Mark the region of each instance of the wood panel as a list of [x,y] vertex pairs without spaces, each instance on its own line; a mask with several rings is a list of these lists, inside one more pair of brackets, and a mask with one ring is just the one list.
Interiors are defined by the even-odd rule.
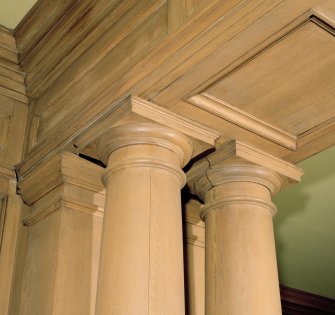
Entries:
[[258,54],[247,61],[207,90],[206,93],[231,105],[238,109],[296,136],[314,127],[335,116],[335,109],[332,102],[334,89],[334,83],[332,79],[335,75],[335,58],[333,53],[335,49],[335,30],[317,18],[312,17],[289,32]]
[[[215,38],[215,31],[209,37],[206,29],[211,29],[222,16],[227,16],[227,27],[230,22],[228,13],[242,2],[236,0],[214,5],[202,15],[193,18],[173,37],[167,35],[167,8],[164,2],[156,3],[145,10],[145,14],[137,12],[141,18],[132,19],[130,26],[125,29],[127,34],[117,46],[109,48],[109,40],[102,36],[99,40],[105,49],[101,59],[96,60],[94,56],[99,52],[100,46],[96,44],[83,54],[76,61],[52,86],[32,102],[31,113],[32,120],[38,122],[37,131],[37,139],[31,139],[31,143],[36,143],[36,146],[29,155],[41,159],[52,151],[58,150],[71,143],[74,137],[81,133],[89,126],[114,109],[130,92],[133,88],[141,82],[142,87],[144,81],[157,80],[149,74],[166,60],[170,58],[173,62],[178,64],[189,57],[189,52],[185,52],[177,58],[176,52],[181,51],[188,42],[193,42],[193,51],[198,50],[197,45],[203,46],[202,42],[192,41],[200,33],[203,40],[209,40]],[[128,46],[133,28],[136,26],[141,38],[145,40],[152,38],[146,49],[141,50],[140,55],[136,55],[136,61],[129,56],[123,60],[121,65],[113,58],[118,50],[118,55],[124,54],[123,49],[130,51],[132,46]],[[264,1],[264,5],[259,7],[259,15],[263,14],[271,7],[275,5],[272,1]],[[250,4],[243,4],[240,9],[244,15],[255,7]],[[143,28],[152,19],[151,25],[155,25],[155,31],[150,28],[146,34]],[[161,77],[165,76],[165,71],[154,71]],[[234,20],[241,17],[241,12],[237,10]],[[127,70],[121,67],[127,60]],[[153,39],[152,34],[157,34],[157,42]],[[211,47],[206,53],[212,52],[216,47]],[[163,37],[159,35],[159,30],[161,30]],[[162,25],[162,29],[157,25]],[[119,67],[120,71],[115,71]],[[140,41],[136,44],[141,45]]]
[[[175,104],[171,109],[183,113],[189,113],[194,119],[197,115],[202,122],[207,115],[180,101],[182,99],[212,114],[212,128],[218,117],[224,120],[219,128],[225,138],[243,138],[247,133],[250,141],[293,162],[300,161],[335,144],[335,137],[333,121],[334,114],[331,99],[333,69],[332,56],[334,41],[333,30],[335,11],[334,4],[328,1],[306,1],[302,3],[285,1],[280,5],[273,7],[253,24],[241,30],[239,35],[222,44],[215,53],[204,58],[195,66],[190,64],[188,70],[185,65],[170,70],[170,74],[165,76],[166,83],[173,77],[169,84],[158,93],[155,86],[148,89],[145,95],[158,104]],[[256,67],[243,78],[237,78],[235,87],[225,87],[225,83],[243,73],[244,68],[257,63]],[[263,102],[267,102],[259,112],[253,110],[252,102],[248,95],[258,90],[262,95],[254,99],[255,108]],[[286,46],[286,51],[282,51],[268,63],[263,60],[258,63],[264,55],[269,56],[278,48]],[[266,141],[258,141],[256,134],[289,149],[288,150],[271,145]],[[235,107],[233,98],[223,99],[230,93],[235,93],[240,102],[245,102],[244,108],[239,102]],[[280,90],[276,104],[269,96]],[[248,84],[252,84],[256,78],[260,79],[252,88],[248,89]],[[202,51],[196,51],[191,58],[195,58]],[[266,94],[266,85],[273,85]],[[220,43],[218,35],[214,43]],[[271,78],[261,71],[267,71]],[[233,28],[225,28],[227,33]],[[286,74],[286,79],[280,82]],[[235,124],[238,128],[231,128]],[[319,105],[323,110],[319,111]]]
[[69,0],[60,2],[51,0],[39,0],[16,28],[15,31],[15,37],[17,41],[17,47],[19,51],[20,61],[24,60],[27,55],[33,50],[37,43],[43,39],[49,31],[55,27],[66,13],[78,0]]
[[[65,71],[87,50],[92,51],[89,55],[91,59],[90,65],[85,65],[76,70],[82,72],[91,68],[103,58],[116,44],[120,42],[133,27],[127,23],[137,24],[143,17],[149,13],[144,11],[145,9],[150,11],[150,6],[159,7],[151,0],[139,1],[107,1],[78,1],[66,14],[59,23],[59,26],[52,29],[46,35],[43,40],[38,42],[30,53],[25,59],[21,61],[22,66],[27,74],[28,94],[33,97],[37,97],[45,90]],[[67,80],[72,80],[79,75],[72,71],[70,76]]]

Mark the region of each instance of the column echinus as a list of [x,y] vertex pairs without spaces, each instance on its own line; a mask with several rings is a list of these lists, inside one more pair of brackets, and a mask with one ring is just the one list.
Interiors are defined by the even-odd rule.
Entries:
[[[153,122],[141,122],[122,125],[110,129],[97,140],[97,149],[101,159],[107,166],[103,180],[106,187],[106,195],[102,237],[96,307],[96,315],[132,315],[136,314],[147,315],[180,315],[185,314],[182,229],[181,196],[180,191],[187,180],[182,168],[196,154],[199,139],[210,129],[199,124],[194,124],[187,119],[147,102],[142,106],[149,106],[159,113],[157,120],[163,118],[166,125]],[[214,137],[210,142],[214,145]]]
[[255,148],[238,141],[230,141],[211,154],[194,164],[187,174],[187,180],[192,192],[200,197],[204,202],[202,213],[202,217],[205,222],[206,235],[205,260],[205,285],[206,315],[239,315],[243,314],[254,315],[281,315],[281,308],[274,235],[272,218],[276,212],[276,208],[271,199],[286,183],[299,181],[303,173],[298,167]]

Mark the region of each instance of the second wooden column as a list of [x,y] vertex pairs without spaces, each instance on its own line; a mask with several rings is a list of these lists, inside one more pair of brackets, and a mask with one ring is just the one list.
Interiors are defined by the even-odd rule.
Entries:
[[206,315],[281,315],[281,310],[275,246],[272,219],[277,210],[271,199],[272,195],[278,192],[282,185],[290,181],[299,181],[302,174],[301,170],[286,162],[250,146],[233,140],[194,165],[188,174],[188,180],[192,191],[204,200],[202,216],[205,222],[206,236],[206,244],[205,301]]

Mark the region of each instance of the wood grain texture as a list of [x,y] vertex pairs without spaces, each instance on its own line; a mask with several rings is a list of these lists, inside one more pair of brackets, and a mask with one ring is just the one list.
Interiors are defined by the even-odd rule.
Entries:
[[64,2],[57,2],[50,0],[39,0],[17,27],[15,30],[15,37],[17,41],[17,47],[19,51],[20,60],[23,60],[37,44],[40,41],[45,37],[48,32],[56,26],[67,12],[78,0],[71,0]]
[[[28,92],[34,99],[31,106],[32,136],[28,148],[40,159],[52,152],[71,145],[74,139],[120,104],[132,93],[180,113],[185,105],[181,100],[204,90],[260,52],[312,16],[316,16],[331,26],[333,7],[329,1],[308,0],[304,2],[272,1],[263,0],[258,2],[230,1],[183,1],[179,3],[172,1],[109,1],[99,0],[94,2],[77,2],[62,9],[56,5],[50,6],[55,9],[54,22],[43,24],[44,36],[31,34],[38,38],[35,47],[21,62],[27,73]],[[249,136],[253,143],[268,148],[271,153],[296,161],[325,148],[333,141],[332,125],[321,122],[318,139],[308,135],[299,140],[307,145],[295,156],[294,139],[282,128],[263,128],[249,127],[246,132],[240,130],[239,137]],[[29,15],[22,25],[40,19],[39,13],[47,9],[40,4]],[[222,122],[221,134],[226,138],[236,138],[235,131],[240,128],[226,129],[229,124]],[[29,28],[18,27],[18,44],[31,35]],[[173,14],[181,21],[172,33],[168,29]],[[188,112],[202,122],[202,113],[190,107]],[[220,120],[211,112],[209,126]],[[328,141],[321,140],[326,133]],[[290,150],[285,150],[279,146],[286,146]]]
[[71,154],[63,154],[53,159],[46,165],[42,165],[29,174],[25,180],[32,185],[23,184],[21,188],[23,196],[32,196],[28,199],[31,204],[30,210],[22,220],[28,228],[22,283],[22,288],[18,314],[81,314],[94,315],[96,288],[102,220],[105,196],[103,186],[101,182],[102,168]]
[[192,154],[192,142],[184,135],[170,128],[152,123],[132,124],[115,127],[100,137],[97,145],[100,158],[107,165],[104,176],[104,182],[106,186],[106,196],[101,248],[98,285],[96,311],[97,315],[109,314],[113,315],[124,314],[144,314],[181,315],[185,314],[184,282],[181,209],[180,198],[180,189],[185,183],[185,175],[181,169],[189,160]]
[[[190,191],[204,201],[204,205],[201,210],[201,216],[205,223],[205,236],[206,240],[205,253],[205,313],[234,315],[245,314],[281,314],[278,276],[272,218],[277,210],[270,198],[279,191],[284,183],[282,179],[287,176],[294,181],[299,181],[302,174],[301,170],[292,165],[273,156],[260,152],[256,149],[251,147],[246,148],[236,142],[231,142],[194,164],[187,174]],[[245,155],[241,152],[245,149],[249,152]]]
[[15,39],[12,33],[5,29],[0,28],[0,94],[4,95],[17,100],[24,103],[28,103],[28,99],[26,96],[26,89],[24,79],[25,75],[18,64],[17,52]]

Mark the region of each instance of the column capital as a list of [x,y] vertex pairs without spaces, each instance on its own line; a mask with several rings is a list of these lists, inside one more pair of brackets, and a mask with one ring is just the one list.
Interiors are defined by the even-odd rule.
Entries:
[[192,141],[181,133],[171,128],[153,123],[132,123],[111,128],[104,133],[97,141],[97,147],[98,153],[103,163],[108,164],[108,159],[112,152],[120,148],[132,145],[148,144],[155,145],[166,148],[176,153],[180,161],[180,166],[183,167],[190,159],[192,155],[193,147]]
[[299,182],[303,173],[302,169],[285,161],[237,140],[232,140],[221,146],[214,152],[194,164],[190,171],[187,174],[187,181],[190,188],[191,192],[203,199],[208,190],[219,185],[230,182],[252,182],[260,184],[268,188],[272,195],[276,194],[282,186],[292,182]]
[[[173,173],[179,178],[181,186],[185,186],[186,180],[185,175],[181,168],[186,165],[192,156],[193,148],[193,143],[188,137],[177,131],[168,127],[153,123],[135,123],[118,126],[110,129],[97,140],[97,151],[102,161],[108,166],[106,170],[104,180],[109,173],[118,171],[124,168],[135,167],[155,167],[169,171]],[[148,145],[153,148],[149,150],[143,148]]]

